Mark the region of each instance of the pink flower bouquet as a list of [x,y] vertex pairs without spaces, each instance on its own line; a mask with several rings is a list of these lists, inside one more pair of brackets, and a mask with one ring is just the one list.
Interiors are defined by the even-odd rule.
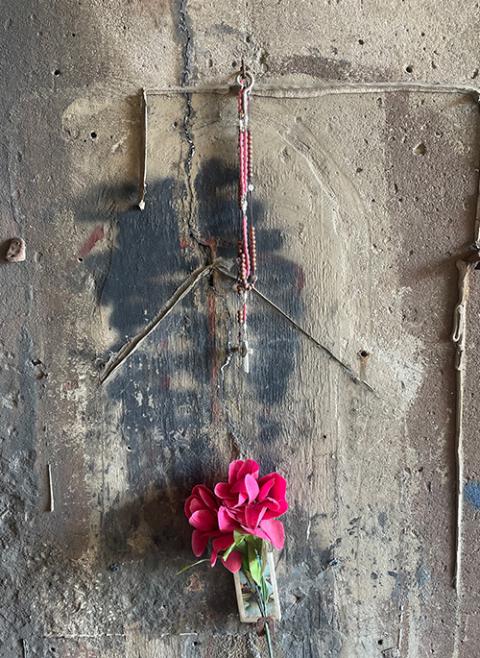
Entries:
[[184,506],[185,514],[192,528],[192,548],[194,555],[200,558],[210,545],[210,563],[213,567],[220,558],[221,563],[234,574],[241,571],[255,597],[260,612],[261,626],[266,635],[271,656],[271,643],[269,627],[269,602],[272,595],[270,565],[267,554],[271,546],[279,550],[283,548],[285,537],[283,523],[277,519],[287,511],[286,490],[286,480],[275,471],[261,477],[258,463],[251,459],[234,461],[229,465],[227,482],[216,483],[213,491],[203,484],[194,487]]

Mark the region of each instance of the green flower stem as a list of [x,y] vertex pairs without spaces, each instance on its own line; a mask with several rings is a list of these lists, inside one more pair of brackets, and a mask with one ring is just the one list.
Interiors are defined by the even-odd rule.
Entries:
[[[255,589],[260,611],[264,620],[265,635],[267,644],[269,658],[274,658],[272,640],[268,620],[267,621],[268,613],[267,607],[268,601],[264,600],[260,589],[256,583],[252,579],[252,583]],[[262,582],[264,579],[262,575]]]
[[268,650],[269,656],[269,658],[274,658],[273,651],[271,636],[270,631],[269,624],[267,620],[265,620],[265,632]]

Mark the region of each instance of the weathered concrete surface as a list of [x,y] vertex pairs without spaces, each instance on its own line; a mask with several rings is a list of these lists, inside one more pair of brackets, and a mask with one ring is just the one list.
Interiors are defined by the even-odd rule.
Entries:
[[[455,261],[473,237],[480,146],[477,107],[470,95],[413,91],[395,83],[438,82],[448,87],[477,84],[477,3],[383,3],[217,3],[145,1],[11,2],[2,3],[2,75],[1,242],[19,234],[27,243],[27,262],[0,266],[2,315],[0,385],[1,486],[0,656],[125,657],[256,657],[263,643],[237,621],[231,576],[220,570],[202,570],[176,578],[177,569],[190,560],[188,527],[181,514],[182,501],[193,483],[213,480],[233,456],[246,453],[287,474],[290,484],[289,538],[278,565],[284,614],[276,639],[277,656],[362,658],[379,656],[425,657],[475,656],[480,635],[476,586],[480,492],[477,450],[478,282],[474,272],[468,330],[464,567],[460,597],[452,589],[455,514],[454,426],[455,390],[451,321],[457,293]],[[377,393],[355,386],[338,367],[257,299],[252,306],[253,373],[246,378],[234,363],[221,370],[232,333],[235,304],[231,285],[215,275],[187,298],[106,387],[99,387],[98,375],[109,354],[151,317],[193,268],[210,257],[199,236],[228,258],[235,243],[235,100],[227,95],[150,96],[149,178],[146,211],[135,210],[140,158],[139,88],[228,83],[244,55],[264,85],[310,89],[323,83],[380,82],[394,85],[381,91],[297,99],[254,99],[256,203],[262,291],[363,375]],[[47,464],[51,466],[55,507],[50,513]],[[189,143],[196,144],[188,178]]]

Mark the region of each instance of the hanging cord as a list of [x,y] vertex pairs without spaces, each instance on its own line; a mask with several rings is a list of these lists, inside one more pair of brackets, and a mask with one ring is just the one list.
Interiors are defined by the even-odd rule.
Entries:
[[241,233],[238,245],[238,266],[237,289],[240,300],[240,306],[238,312],[239,340],[239,349],[243,364],[244,371],[249,373],[249,358],[250,350],[248,345],[247,320],[248,314],[247,310],[248,294],[251,288],[255,285],[257,264],[256,253],[256,241],[255,230],[253,226],[249,201],[253,190],[252,177],[252,138],[249,123],[249,116],[251,93],[254,83],[254,78],[242,62],[242,67],[237,79],[239,90],[237,99],[238,103],[238,137],[239,159],[239,203],[241,222]]

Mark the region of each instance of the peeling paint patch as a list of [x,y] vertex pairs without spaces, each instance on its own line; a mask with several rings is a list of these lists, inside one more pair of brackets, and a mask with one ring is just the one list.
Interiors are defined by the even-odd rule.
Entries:
[[464,495],[467,502],[471,504],[475,509],[480,509],[480,482],[472,480],[466,483],[464,487]]

